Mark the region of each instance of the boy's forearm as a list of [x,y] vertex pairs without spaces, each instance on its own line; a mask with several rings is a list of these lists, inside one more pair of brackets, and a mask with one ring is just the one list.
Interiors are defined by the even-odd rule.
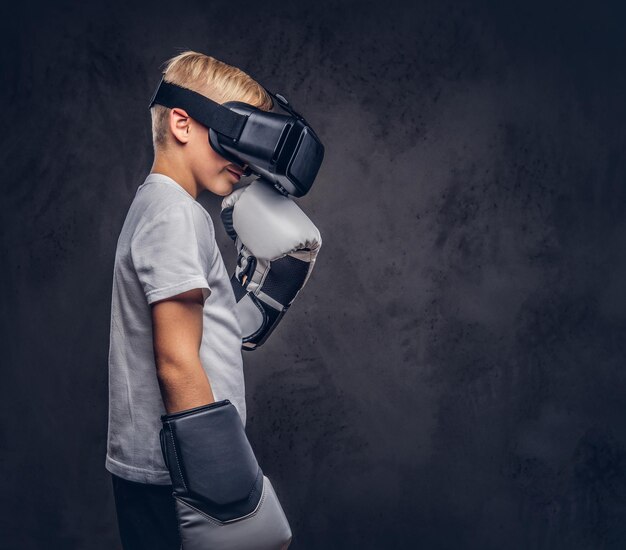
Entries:
[[174,298],[156,302],[152,306],[154,356],[157,376],[163,402],[168,414],[211,403],[215,401],[209,381],[201,362],[199,352],[201,346],[203,326],[203,295],[200,288],[195,288],[178,295]]
[[162,363],[157,365],[157,376],[164,405],[168,414],[211,403],[215,401],[210,383],[198,356],[197,360],[177,363]]

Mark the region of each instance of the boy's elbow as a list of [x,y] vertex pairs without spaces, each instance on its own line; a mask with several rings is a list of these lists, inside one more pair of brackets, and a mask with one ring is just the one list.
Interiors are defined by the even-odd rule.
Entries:
[[160,385],[167,388],[179,388],[186,385],[187,381],[191,380],[199,374],[202,370],[201,362],[199,357],[193,360],[177,361],[156,361],[156,374]]

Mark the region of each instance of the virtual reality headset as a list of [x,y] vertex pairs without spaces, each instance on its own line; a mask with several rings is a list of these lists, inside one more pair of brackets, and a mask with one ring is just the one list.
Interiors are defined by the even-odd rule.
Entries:
[[156,104],[171,108],[178,107],[183,109],[193,118],[209,129],[209,143],[216,152],[226,159],[242,167],[247,164],[244,176],[254,174],[270,182],[281,193],[298,197],[304,196],[312,186],[324,156],[324,146],[306,120],[292,108],[284,96],[267,91],[275,101],[287,114],[264,111],[244,102],[232,101],[220,104],[194,91],[165,81],[163,76],[151,99],[149,108]]

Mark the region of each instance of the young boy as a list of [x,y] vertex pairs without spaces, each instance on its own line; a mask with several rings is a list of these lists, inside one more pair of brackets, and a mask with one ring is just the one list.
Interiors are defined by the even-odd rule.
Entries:
[[[245,427],[246,411],[241,345],[241,329],[235,311],[235,299],[228,274],[216,242],[213,220],[196,199],[204,189],[223,197],[232,192],[244,169],[219,156],[209,144],[208,129],[193,119],[181,108],[168,108],[155,104],[151,109],[155,159],[150,173],[137,190],[117,242],[113,282],[109,360],[109,409],[106,469],[111,473],[121,539],[125,549],[179,550],[180,543],[169,472],[163,460],[159,437],[162,415],[226,399],[234,404]],[[220,103],[233,100],[243,101],[266,111],[272,108],[272,99],[260,85],[242,71],[201,53],[187,51],[167,61],[164,80],[193,90]]]

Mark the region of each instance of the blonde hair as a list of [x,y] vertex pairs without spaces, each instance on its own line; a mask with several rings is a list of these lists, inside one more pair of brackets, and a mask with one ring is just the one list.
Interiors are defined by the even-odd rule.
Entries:
[[[273,106],[272,98],[263,87],[242,70],[238,68],[227,64],[207,55],[193,51],[188,50],[179,54],[165,62],[164,80],[190,89],[203,95],[221,104],[228,101],[241,101],[252,105],[262,110],[269,111]],[[168,122],[170,109],[164,106],[155,104],[151,107],[152,129],[152,139],[155,152],[166,145],[168,132]]]

